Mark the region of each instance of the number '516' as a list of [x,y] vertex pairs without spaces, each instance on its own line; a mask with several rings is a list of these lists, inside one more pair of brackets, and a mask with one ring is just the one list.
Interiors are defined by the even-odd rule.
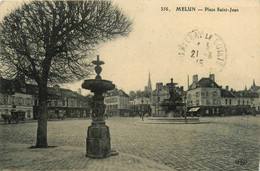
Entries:
[[161,11],[169,11],[168,7],[161,7]]

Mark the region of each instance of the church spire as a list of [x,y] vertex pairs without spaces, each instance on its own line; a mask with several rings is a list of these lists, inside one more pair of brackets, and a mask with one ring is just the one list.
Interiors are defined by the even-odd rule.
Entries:
[[150,75],[150,71],[149,73],[148,81],[147,90],[150,92],[152,92],[152,87]]
[[255,83],[255,79],[253,79],[253,87],[257,86],[256,85]]

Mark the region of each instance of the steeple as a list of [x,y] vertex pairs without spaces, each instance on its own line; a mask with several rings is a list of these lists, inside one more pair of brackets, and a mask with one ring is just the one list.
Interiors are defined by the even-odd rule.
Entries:
[[256,86],[255,81],[255,79],[253,79],[253,85],[251,86],[255,87]]
[[150,75],[150,71],[149,73],[148,81],[147,90],[150,92],[152,92],[152,87]]

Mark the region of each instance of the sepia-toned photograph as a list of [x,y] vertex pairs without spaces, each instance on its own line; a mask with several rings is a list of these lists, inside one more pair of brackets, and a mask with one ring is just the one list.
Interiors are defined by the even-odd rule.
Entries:
[[260,171],[260,15],[260,0],[91,0],[0,0],[0,170],[46,170],[131,171]]

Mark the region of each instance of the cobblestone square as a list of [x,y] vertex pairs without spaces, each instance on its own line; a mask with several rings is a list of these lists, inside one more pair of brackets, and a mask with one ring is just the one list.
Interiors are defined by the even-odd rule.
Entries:
[[[86,137],[87,129],[91,123],[91,119],[68,119],[61,121],[48,121],[48,142],[49,146],[59,146],[55,148],[41,149],[27,149],[31,146],[35,145],[36,137],[37,122],[26,123],[24,124],[0,125],[1,150],[0,165],[0,169],[45,170],[146,170],[251,170],[258,170],[259,162],[259,135],[260,131],[259,116],[238,116],[236,117],[216,117],[200,118],[201,121],[210,122],[203,124],[150,124],[146,122],[142,122],[140,118],[129,118],[121,117],[109,118],[106,122],[110,129],[111,139],[111,147],[119,152],[119,156],[113,156],[109,158],[98,160],[85,157],[86,149]],[[239,163],[240,160],[247,161],[243,163]]]

